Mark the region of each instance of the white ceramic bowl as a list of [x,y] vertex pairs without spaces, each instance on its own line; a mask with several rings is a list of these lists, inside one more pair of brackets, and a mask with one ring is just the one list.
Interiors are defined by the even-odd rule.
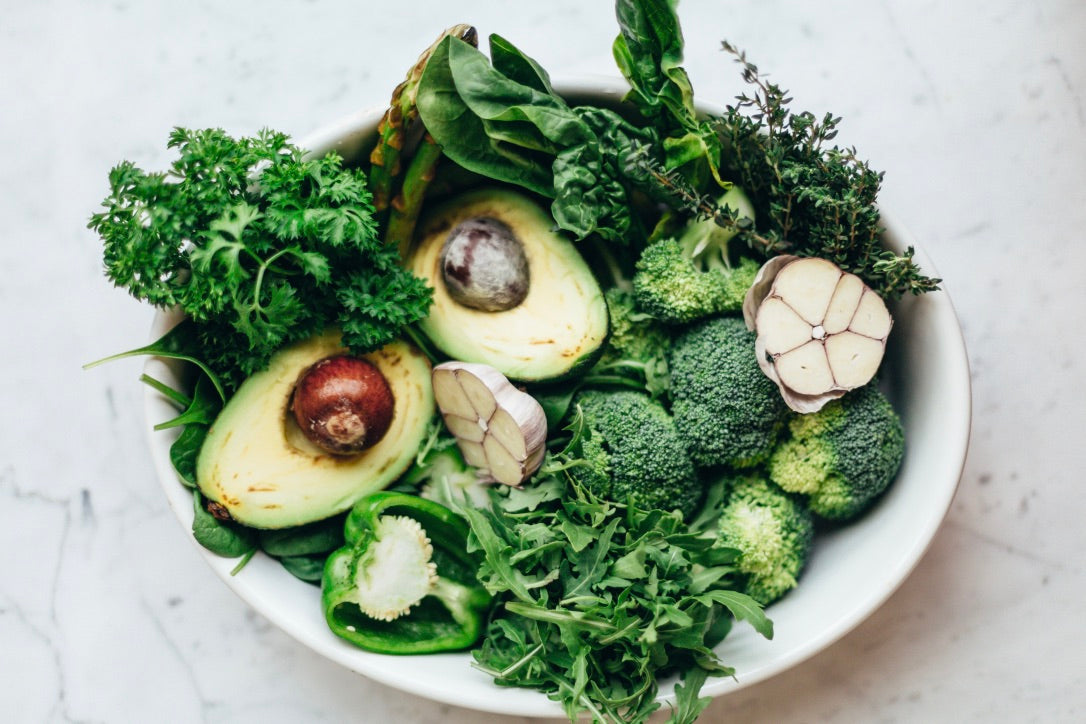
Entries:
[[[945,291],[905,299],[893,306],[895,321],[887,352],[889,392],[905,423],[907,455],[897,480],[877,505],[858,522],[818,538],[814,552],[797,589],[767,610],[775,626],[775,639],[767,642],[746,625],[738,625],[718,649],[721,658],[737,670],[737,679],[710,679],[702,693],[720,696],[762,680],[798,664],[843,636],[877,609],[893,593],[921,558],[945,515],[957,487],[967,448],[971,415],[970,376],[965,348],[953,306]],[[400,657],[371,654],[353,647],[333,635],[324,624],[317,588],[298,581],[273,560],[258,554],[238,575],[229,575],[235,563],[210,553],[194,542],[197,551],[238,595],[275,625],[320,654],[374,680],[417,695],[463,707],[520,716],[563,716],[560,706],[534,691],[496,687],[486,675],[470,667],[469,653]],[[380,108],[347,117],[298,142],[318,154],[334,149],[348,159],[356,157],[373,136]],[[190,531],[193,514],[191,493],[180,484],[169,462],[169,446],[176,434],[151,432],[150,445],[160,480],[179,522]],[[557,85],[564,94],[616,102],[624,91],[616,80],[599,80]],[[917,244],[906,229],[884,209],[887,247],[899,252]],[[176,414],[171,405],[149,389],[144,402],[149,426]],[[149,360],[149,373],[168,382],[177,371],[162,360]],[[176,320],[163,313],[156,318],[151,338],[157,338]],[[927,274],[937,274],[931,260],[918,248],[916,258]],[[662,697],[671,696],[671,683],[663,682]]]

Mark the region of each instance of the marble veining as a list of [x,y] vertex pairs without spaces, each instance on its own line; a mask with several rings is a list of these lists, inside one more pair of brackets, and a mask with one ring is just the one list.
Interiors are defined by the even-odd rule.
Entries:
[[[0,691],[4,722],[514,722],[522,720],[461,710],[401,693],[341,669],[296,642],[242,603],[200,560],[166,504],[149,460],[136,359],[83,371],[82,363],[143,343],[152,314],[103,280],[97,241],[84,226],[105,192],[107,170],[122,157],[153,168],[167,163],[166,136],[172,125],[216,125],[241,134],[272,126],[299,136],[357,109],[382,103],[417,53],[448,25],[466,20],[516,41],[554,74],[614,73],[609,47],[615,31],[610,2],[491,3],[478,0],[425,0],[384,6],[343,0],[294,3],[283,0],[187,3],[54,0],[8,5],[0,28],[0,128],[5,160],[0,166],[0,291],[2,411],[0,418]],[[1086,324],[1086,51],[1086,6],[1078,0],[960,2],[687,0],[679,5],[687,36],[687,65],[701,98],[724,102],[743,89],[718,43],[726,37],[792,92],[798,106],[843,115],[840,139],[887,172],[882,199],[912,230],[936,263],[960,315],[972,364],[974,427],[969,457],[952,511],[919,566],[882,608],[842,640],[791,671],[712,702],[702,720],[709,722],[1074,722],[1086,720],[1086,601],[1084,464]]]

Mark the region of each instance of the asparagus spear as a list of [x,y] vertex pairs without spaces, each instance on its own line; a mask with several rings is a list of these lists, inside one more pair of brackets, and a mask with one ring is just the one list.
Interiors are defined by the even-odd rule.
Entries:
[[390,207],[396,188],[396,183],[401,171],[401,156],[404,151],[405,141],[418,118],[415,101],[418,84],[425,66],[437,44],[447,35],[453,35],[473,45],[477,45],[477,34],[474,27],[463,23],[445,30],[434,43],[422,53],[403,81],[393,91],[390,104],[378,126],[378,141],[370,156],[371,164],[369,182],[376,210],[381,213]]

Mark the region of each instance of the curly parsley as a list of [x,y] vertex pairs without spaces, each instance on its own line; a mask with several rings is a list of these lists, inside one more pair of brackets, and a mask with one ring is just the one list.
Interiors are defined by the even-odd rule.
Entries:
[[232,388],[253,372],[263,368],[275,349],[331,326],[341,327],[345,344],[358,353],[374,350],[395,338],[403,326],[426,316],[432,293],[423,281],[400,266],[397,248],[381,243],[364,172],[345,168],[336,153],[310,159],[282,133],[264,130],[254,137],[234,139],[219,129],[193,130],[175,128],[167,145],[179,154],[167,173],[147,173],[129,162],[121,162],[109,174],[110,192],[88,226],[102,236],[106,276],[137,298],[162,308],[177,307],[197,324],[198,356]]

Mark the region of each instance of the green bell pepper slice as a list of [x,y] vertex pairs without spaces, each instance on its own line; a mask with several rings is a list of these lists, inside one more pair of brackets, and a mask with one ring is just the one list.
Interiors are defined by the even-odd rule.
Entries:
[[[383,491],[364,497],[354,505],[344,524],[345,545],[330,555],[325,564],[322,580],[322,606],[327,624],[336,635],[365,650],[387,654],[426,654],[467,648],[479,640],[493,598],[477,580],[478,559],[467,552],[468,526],[464,520],[448,508],[435,502],[407,494]],[[434,580],[428,592],[404,613],[388,621],[365,614],[360,604],[359,578],[372,562],[381,522],[384,517],[405,517],[417,522],[431,543]]]

